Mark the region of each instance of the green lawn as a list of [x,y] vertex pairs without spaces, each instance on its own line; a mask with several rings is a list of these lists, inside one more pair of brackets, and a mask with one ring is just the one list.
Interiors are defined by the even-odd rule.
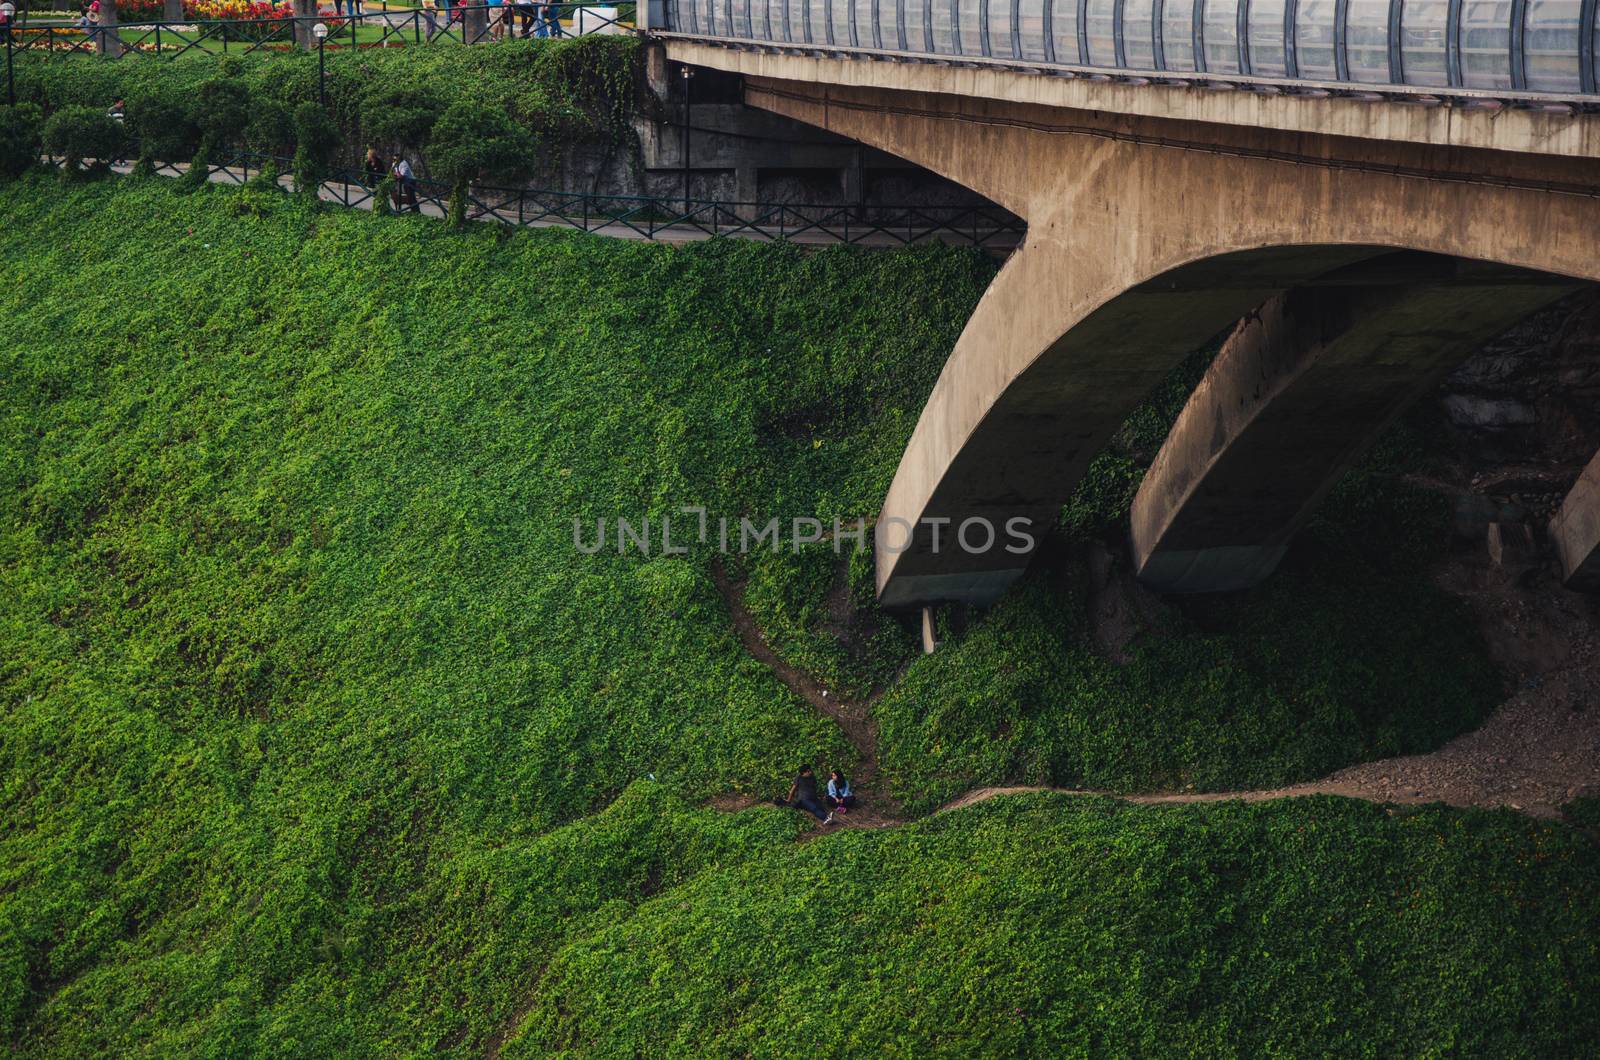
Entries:
[[[661,516],[693,503],[730,516],[871,515],[940,366],[995,266],[972,251],[824,252],[724,240],[679,248],[323,210],[278,195],[130,180],[71,186],[33,174],[0,198],[0,1034],[24,1055],[472,1055],[528,1017],[525,1052],[815,1052],[1014,1053],[1025,1044],[1102,1052],[1333,1051],[1368,1033],[1372,1053],[1501,1050],[1519,1034],[1548,1056],[1594,1033],[1596,850],[1580,832],[1510,816],[1431,812],[1403,818],[1340,802],[1161,810],[1039,799],[984,806],[887,832],[792,841],[801,823],[769,807],[734,816],[699,808],[716,793],[776,794],[796,760],[854,766],[848,742],[743,651],[711,578],[710,555],[580,555],[572,518]],[[877,631],[860,644],[829,640],[817,612],[837,575],[830,556],[747,560],[751,607],[785,655],[860,689],[879,684],[883,769],[915,810],[992,779],[1060,779],[1128,788],[1282,782],[1376,753],[1434,744],[1479,718],[1495,685],[1462,616],[1430,589],[1347,545],[1368,532],[1401,556],[1434,525],[1426,508],[1370,469],[1352,478],[1278,588],[1170,618],[1118,669],[1088,649],[1072,562],[1042,573],[932,658],[913,654],[911,633],[858,594],[854,616]],[[1122,492],[1077,501],[1064,540],[1118,516]],[[1357,621],[1363,591],[1388,609],[1378,632]]]

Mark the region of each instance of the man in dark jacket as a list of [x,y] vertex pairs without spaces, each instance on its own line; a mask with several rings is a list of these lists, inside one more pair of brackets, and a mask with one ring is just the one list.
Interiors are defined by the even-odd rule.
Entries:
[[811,765],[805,764],[800,769],[785,800],[786,805],[810,812],[824,825],[833,823],[834,817],[824,809],[818,798],[816,781]]

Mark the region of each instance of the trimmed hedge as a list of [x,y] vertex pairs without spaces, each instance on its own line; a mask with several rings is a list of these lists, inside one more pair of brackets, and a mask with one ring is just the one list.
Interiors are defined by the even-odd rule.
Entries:
[[[371,141],[415,152],[425,147],[425,139],[412,139],[432,127],[429,116],[455,100],[467,100],[510,115],[545,150],[576,143],[622,144],[631,133],[630,122],[643,94],[641,45],[632,37],[589,36],[569,40],[500,42],[486,47],[380,49],[327,53],[327,106],[341,137],[343,163],[355,164]],[[206,98],[244,106],[248,120],[268,107],[293,108],[319,99],[317,55],[298,52],[225,56],[199,52],[167,62],[90,62],[17,55],[16,80],[19,101],[34,104],[47,114],[66,107],[83,106],[105,110],[118,97],[126,99],[130,131],[142,138],[160,138],[154,155],[179,162],[197,149],[216,108]],[[232,145],[241,138],[230,119],[227,139]]]

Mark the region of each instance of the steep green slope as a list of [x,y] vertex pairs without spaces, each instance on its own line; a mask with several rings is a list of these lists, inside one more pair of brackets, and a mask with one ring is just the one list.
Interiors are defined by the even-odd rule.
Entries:
[[[572,519],[660,516],[694,504],[725,515],[851,517],[874,512],[940,364],[994,267],[965,251],[817,252],[733,242],[672,249],[555,233],[462,232],[212,188],[185,197],[164,180],[68,187],[34,176],[0,196],[0,933],[0,1033],[30,1054],[478,1051],[531,1003],[552,953],[627,923],[635,904],[710,871],[782,921],[759,858],[781,858],[798,824],[772,810],[732,818],[684,806],[730,790],[771,794],[798,759],[853,766],[850,745],[742,650],[702,549],[685,556],[579,554]],[[880,705],[884,767],[920,809],[976,783],[999,779],[1100,779],[1120,787],[1285,781],[1392,746],[1436,743],[1480,716],[1487,677],[1459,615],[1418,582],[1389,588],[1382,565],[1330,567],[1382,601],[1398,647],[1373,658],[1344,609],[1276,631],[1247,602],[1142,642],[1143,664],[1118,673],[1087,650],[1070,569],[1060,594],[1028,587],[939,655],[913,658],[907,631],[883,615],[858,660],[817,634],[817,602],[837,580],[831,561],[773,557],[733,564],[751,578],[751,606],[791,656],[893,685]],[[1324,638],[1311,665],[1285,663],[1307,628]],[[935,1045],[945,1025],[927,1016],[895,1031]],[[1196,637],[1222,644],[1209,668],[1190,673]],[[539,1025],[559,1039],[572,1032],[542,1006]],[[1193,900],[1231,903],[1225,887]]]
[[[341,960],[366,968],[372,951],[326,950],[380,908],[390,917],[462,857],[530,837],[606,804],[631,780],[652,772],[682,791],[771,790],[800,757],[849,762],[847,743],[742,652],[703,561],[575,551],[573,517],[658,514],[697,502],[722,512],[855,514],[873,507],[939,360],[992,267],[968,253],[814,254],[734,242],[679,251],[558,234],[471,233],[271,202],[258,217],[231,193],[178,197],[166,181],[62,192],[45,178],[9,188],[0,209],[5,271],[0,297],[4,426],[0,568],[1,737],[8,825],[1,840],[10,1028],[30,1019],[65,1034],[89,968],[119,984],[98,997],[147,997],[155,1012],[130,1033],[237,1004],[268,1038],[277,1008],[334,1004]],[[456,1017],[440,981],[422,981],[386,1012],[413,1045],[405,1020]],[[802,436],[774,431],[771,424],[848,393]],[[180,952],[213,968],[201,987]]]
[[626,921],[565,946],[551,964],[513,1055],[952,1056],[1581,1055],[1600,1034],[1600,849],[1568,828],[1497,813],[1426,810],[1401,814],[1344,800],[1319,797],[1251,807],[1235,804],[1156,808],[1050,794],[1001,799],[893,830],[848,832],[806,845],[777,847],[739,866],[702,874],[671,895],[640,906]]

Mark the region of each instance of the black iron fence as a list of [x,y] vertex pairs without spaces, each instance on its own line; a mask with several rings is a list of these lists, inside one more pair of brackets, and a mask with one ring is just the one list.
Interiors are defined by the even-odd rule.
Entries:
[[356,9],[313,17],[271,17],[131,22],[102,27],[66,24],[18,25],[0,31],[14,52],[53,55],[140,55],[171,59],[198,50],[238,54],[297,47],[338,49],[486,43],[516,37],[570,37],[596,33],[633,33],[632,5],[589,3],[541,3],[439,5],[437,9]]
[[[523,227],[568,227],[592,233],[647,240],[681,241],[712,236],[883,246],[941,243],[1003,252],[1021,244],[1026,223],[1001,208],[989,204],[964,206],[739,202],[484,186],[470,185],[463,207],[467,219]],[[353,208],[378,208],[382,196],[387,209],[445,216],[449,211],[450,185],[426,179],[390,183],[392,191],[358,171],[339,169],[320,180],[319,196],[326,201]],[[244,184],[271,168],[287,187],[292,158],[243,154],[208,165],[208,178],[223,183]],[[155,162],[156,173],[176,177],[189,171],[188,163]]]

